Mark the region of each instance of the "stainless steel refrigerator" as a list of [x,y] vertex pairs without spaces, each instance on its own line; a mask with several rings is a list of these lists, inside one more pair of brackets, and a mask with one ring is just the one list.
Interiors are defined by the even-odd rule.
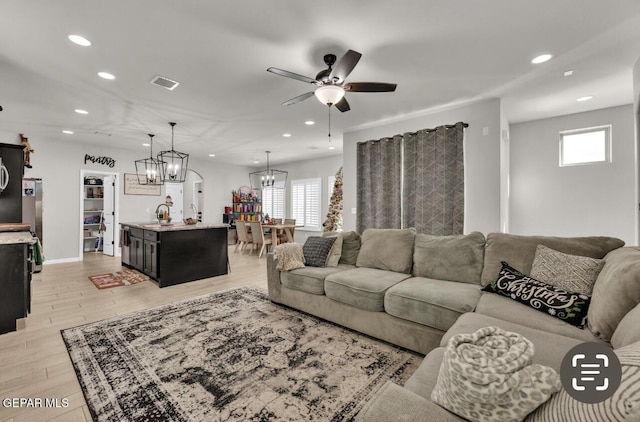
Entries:
[[[36,178],[24,178],[22,181],[22,205],[23,223],[31,225],[31,232],[36,234],[41,244],[43,244],[42,221],[42,197],[43,199],[42,179]],[[41,271],[42,265],[34,265],[34,271],[37,272]]]

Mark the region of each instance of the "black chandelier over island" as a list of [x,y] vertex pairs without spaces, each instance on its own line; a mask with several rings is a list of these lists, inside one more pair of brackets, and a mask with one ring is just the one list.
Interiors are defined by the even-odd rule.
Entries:
[[185,181],[187,172],[189,155],[175,150],[174,147],[174,128],[176,124],[175,122],[170,122],[172,134],[171,139],[171,150],[163,151],[158,154],[158,160],[165,163],[164,169],[162,176],[163,181],[169,183],[181,183]]
[[153,157],[153,140],[154,134],[147,134],[150,138],[150,155],[148,158],[137,160],[135,162],[136,171],[138,179],[138,183],[141,185],[164,185],[163,175],[166,170],[166,163],[158,159]]
[[269,157],[270,151],[264,151],[267,155],[267,167],[266,169],[250,173],[250,180],[251,188],[255,190],[268,188],[279,189],[285,189],[288,173],[287,171],[271,169],[269,163]]

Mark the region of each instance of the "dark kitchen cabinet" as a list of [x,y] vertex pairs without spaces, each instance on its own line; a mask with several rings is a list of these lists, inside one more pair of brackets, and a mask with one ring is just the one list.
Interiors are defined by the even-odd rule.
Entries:
[[143,272],[149,276],[153,278],[158,278],[158,251],[159,243],[155,241],[145,239],[144,244],[144,265]]
[[0,244],[0,334],[16,330],[16,320],[27,316],[30,311],[31,293],[31,288],[30,255],[31,245],[26,243],[14,243],[10,244]]
[[135,229],[131,228],[130,234],[129,265],[134,268],[142,272],[144,269],[144,247],[143,230],[139,229]]
[[2,161],[2,165],[6,168],[9,175],[9,181],[4,191],[0,192],[0,223],[18,223],[22,222],[22,179],[24,172],[24,155],[22,145],[6,144],[0,144],[0,157]]

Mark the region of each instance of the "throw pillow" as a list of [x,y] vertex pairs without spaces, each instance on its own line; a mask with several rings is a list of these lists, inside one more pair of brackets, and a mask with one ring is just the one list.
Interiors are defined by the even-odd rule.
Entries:
[[302,246],[296,243],[286,242],[288,243],[281,244],[275,247],[274,254],[277,260],[276,269],[282,271],[289,271],[305,267]]
[[582,329],[586,323],[587,314],[591,297],[575,292],[569,292],[527,276],[510,266],[506,262],[502,262],[502,268],[496,280],[483,288],[484,291],[495,293],[508,297],[532,308],[550,315]]
[[475,284],[480,284],[480,278],[483,266],[485,239],[483,234],[477,231],[466,235],[439,236],[424,234],[417,234],[415,240],[415,246],[413,260],[413,276]]
[[335,237],[328,237],[324,238],[319,236],[308,237],[303,247],[303,253],[306,265],[316,267],[325,267],[328,256],[332,246],[336,239]]
[[566,254],[547,247],[543,245],[538,245],[532,266],[531,277],[532,277],[568,291],[572,291],[587,295],[591,295],[596,280],[604,265],[605,260],[581,256]]
[[340,260],[342,252],[343,238],[343,234],[336,232],[324,232],[321,237],[335,237],[335,241],[332,246],[327,259],[326,266],[329,267],[336,267]]
[[524,421],[529,422],[583,421],[606,421],[610,422],[625,421],[631,422],[640,420],[640,378],[640,341],[614,351],[619,358],[622,368],[621,384],[610,398],[595,404],[585,403],[575,400],[563,389],[554,395],[546,402],[528,416]]
[[348,232],[343,232],[343,236],[342,253],[339,262],[341,264],[355,265],[356,264],[361,245],[361,237],[358,233],[354,231]]
[[407,229],[368,229],[364,231],[361,241],[361,246],[356,263],[356,267],[364,267],[401,273],[410,274],[413,262],[413,251],[416,232],[414,228]]

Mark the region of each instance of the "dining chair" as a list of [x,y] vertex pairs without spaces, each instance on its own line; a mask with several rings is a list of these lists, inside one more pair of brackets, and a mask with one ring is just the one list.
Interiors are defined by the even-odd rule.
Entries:
[[235,224],[236,226],[238,241],[234,250],[235,254],[240,246],[240,252],[243,251],[247,244],[253,243],[252,235],[247,232],[246,222],[236,220]]
[[268,252],[268,246],[272,244],[272,238],[265,238],[261,223],[259,222],[250,222],[250,226],[252,231],[252,239],[255,246],[261,246],[259,253],[259,259],[265,250],[266,248]]
[[282,224],[283,220],[282,218],[272,218],[272,220],[274,223],[275,224]]
[[284,219],[284,224],[291,224],[295,225],[296,221],[296,219]]

